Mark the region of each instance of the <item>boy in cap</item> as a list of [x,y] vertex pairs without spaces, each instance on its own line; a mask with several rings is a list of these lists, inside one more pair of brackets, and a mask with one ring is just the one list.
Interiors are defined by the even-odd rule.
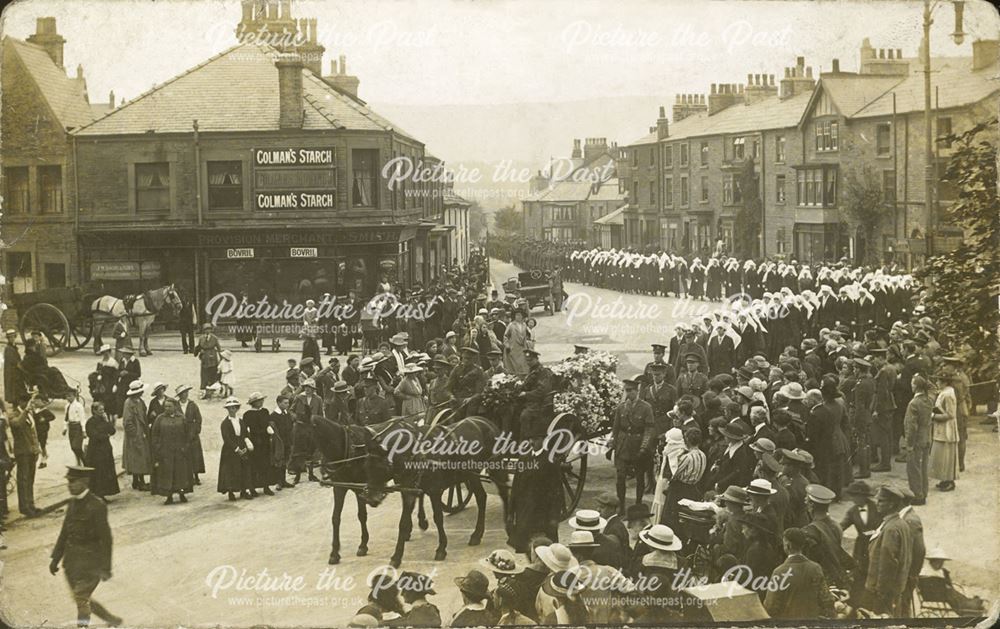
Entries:
[[112,535],[107,517],[107,508],[101,499],[90,493],[89,484],[93,468],[78,466],[69,466],[66,476],[71,496],[59,537],[52,552],[49,570],[52,575],[57,574],[61,564],[77,607],[77,622],[80,627],[88,627],[92,612],[111,626],[119,626],[123,620],[110,612],[91,597],[100,582],[111,578]]
[[859,607],[863,602],[862,598],[868,567],[868,548],[871,535],[878,528],[882,521],[881,515],[874,500],[875,491],[863,480],[856,480],[847,487],[844,492],[853,503],[846,513],[840,525],[843,530],[847,530],[853,526],[857,533],[852,552],[856,567],[852,576],[852,585],[850,590],[852,606]]

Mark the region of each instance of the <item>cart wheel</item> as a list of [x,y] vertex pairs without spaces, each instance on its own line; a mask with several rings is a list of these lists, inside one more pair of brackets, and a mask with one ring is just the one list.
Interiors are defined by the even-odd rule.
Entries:
[[567,455],[565,460],[561,464],[562,471],[563,505],[563,510],[561,514],[561,519],[566,519],[574,513],[579,503],[585,483],[589,453],[588,453],[584,443],[580,443],[580,452],[572,451]]
[[46,303],[38,303],[28,309],[21,318],[20,324],[22,340],[26,341],[30,336],[30,331],[39,330],[47,341],[46,354],[50,356],[56,355],[67,346],[67,342],[71,341],[71,332],[69,322],[61,311],[53,305]]
[[71,327],[71,343],[65,348],[68,350],[76,350],[86,347],[92,338],[94,330],[94,322],[92,318],[78,319],[72,322]]
[[467,506],[471,499],[472,493],[465,481],[450,487],[447,492],[446,498],[442,505],[443,511],[447,514],[454,514],[460,512]]

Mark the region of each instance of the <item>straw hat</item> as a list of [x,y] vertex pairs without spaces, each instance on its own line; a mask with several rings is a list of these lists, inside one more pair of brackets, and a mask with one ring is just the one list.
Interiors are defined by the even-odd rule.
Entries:
[[594,531],[598,531],[603,530],[607,523],[606,519],[600,516],[599,512],[595,510],[584,509],[576,512],[574,516],[569,519],[568,523],[570,527],[577,530]]
[[652,548],[667,551],[673,551],[680,550],[683,545],[682,541],[675,535],[673,530],[668,526],[661,524],[656,524],[640,532],[639,537],[644,543]]
[[131,396],[140,394],[144,392],[145,385],[139,380],[133,380],[129,385],[126,395]]
[[545,565],[553,572],[558,572],[574,568],[578,566],[578,562],[569,549],[562,544],[554,543],[548,546],[540,546],[535,549],[535,552],[541,562]]

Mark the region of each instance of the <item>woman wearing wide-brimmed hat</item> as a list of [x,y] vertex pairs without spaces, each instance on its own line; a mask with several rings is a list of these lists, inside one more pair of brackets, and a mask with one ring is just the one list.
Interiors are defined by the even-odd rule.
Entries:
[[410,363],[404,365],[401,371],[402,376],[394,391],[397,400],[401,402],[401,414],[406,417],[416,418],[423,417],[427,408],[425,389],[420,379],[420,374],[425,370],[418,365]]
[[227,414],[221,425],[222,446],[220,453],[219,468],[217,489],[218,493],[226,493],[230,501],[237,500],[235,495],[238,491],[241,496],[248,499],[253,497],[249,489],[251,484],[249,464],[246,459],[250,451],[251,442],[245,436],[242,425],[237,415],[241,403],[235,397],[230,397],[223,404]]
[[165,504],[173,504],[173,494],[178,493],[180,502],[187,502],[186,494],[193,490],[193,474],[190,457],[187,450],[190,445],[188,426],[176,400],[167,397],[163,403],[163,411],[154,421],[152,433],[152,449],[154,456],[154,464],[156,472],[152,480],[154,494],[166,497]]
[[133,477],[132,488],[140,490],[148,490],[144,476],[152,473],[152,461],[146,414],[146,406],[142,398],[145,386],[140,380],[133,380],[125,393],[126,399],[123,409],[123,420],[124,438],[122,464],[126,472]]
[[190,399],[190,392],[194,387],[189,384],[180,384],[175,389],[175,395],[180,411],[184,416],[188,429],[187,433],[189,438],[188,455],[190,457],[194,484],[200,484],[199,474],[206,472],[202,443],[200,437],[203,421],[199,406]]
[[271,463],[271,434],[273,430],[270,426],[270,411],[262,406],[266,396],[259,392],[255,392],[250,395],[247,402],[250,407],[242,416],[242,424],[245,431],[245,435],[253,445],[253,449],[247,456],[251,480],[250,491],[262,490],[265,495],[273,495],[270,485],[275,481]]
[[90,378],[90,391],[94,400],[103,402],[105,412],[112,423],[121,415],[121,410],[116,393],[116,386],[118,378],[119,365],[118,361],[112,354],[112,347],[108,344],[102,344],[98,350],[100,356],[95,369]]
[[932,414],[932,442],[929,460],[929,476],[940,481],[936,487],[942,491],[950,491],[955,489],[955,482],[958,477],[958,444],[959,440],[957,416],[957,398],[952,383],[952,374],[940,373],[935,376],[941,388],[937,396]]
[[[683,547],[682,541],[676,535],[671,527],[661,524],[656,524],[648,527],[639,533],[639,540],[651,551],[642,556],[637,566],[639,581],[649,584],[649,589],[643,591],[644,596],[663,602],[676,598],[676,594],[672,587],[677,570],[681,567],[678,553]],[[640,607],[637,611],[636,623],[647,624],[662,624],[672,620],[676,621],[679,617],[678,610],[666,604],[649,604]]]

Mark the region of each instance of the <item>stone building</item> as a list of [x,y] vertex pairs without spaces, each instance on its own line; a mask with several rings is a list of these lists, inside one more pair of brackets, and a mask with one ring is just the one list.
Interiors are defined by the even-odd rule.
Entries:
[[63,66],[66,41],[58,32],[55,17],[42,17],[37,20],[36,32],[23,41],[10,37],[3,38],[2,87],[0,154],[4,197],[2,226],[3,254],[0,263],[13,293],[68,286],[78,261],[74,240],[75,213],[68,193],[73,176],[71,132],[93,121],[108,105],[89,102],[82,66],[76,68],[76,77],[70,77]]

